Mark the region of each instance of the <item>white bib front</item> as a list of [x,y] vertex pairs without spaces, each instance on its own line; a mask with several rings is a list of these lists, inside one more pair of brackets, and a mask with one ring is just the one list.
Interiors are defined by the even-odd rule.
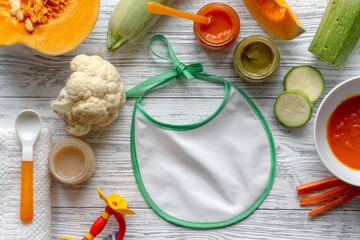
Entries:
[[132,158],[135,175],[141,191],[149,205],[161,216],[174,223],[185,226],[199,228],[211,228],[229,225],[246,217],[256,209],[264,199],[270,190],[275,172],[275,148],[271,134],[266,122],[255,104],[240,90],[228,82],[224,82],[226,89],[225,98],[216,112],[206,119],[198,123],[186,125],[172,125],[160,122],[150,116],[141,105],[141,95],[135,105],[131,135]]
[[[131,155],[134,172],[139,188],[145,199],[157,214],[169,221],[184,226],[196,228],[215,228],[224,226],[237,222],[251,214],[262,202],[269,193],[274,180],[276,160],[275,147],[271,132],[261,112],[247,95],[234,85],[222,78],[202,73],[202,65],[198,63],[186,65],[178,60],[166,38],[161,35],[156,35],[150,39],[150,49],[156,56],[174,62],[176,68],[147,80],[127,91],[127,97],[151,85],[156,84],[138,97],[134,107],[131,130]],[[205,119],[197,123],[184,125],[174,125],[161,122],[151,117],[141,105],[141,100],[146,94],[176,78],[180,79],[185,76],[189,79],[196,78],[225,86],[225,97],[216,111]],[[151,45],[152,41],[157,39],[166,42],[171,58],[161,57],[152,50]]]

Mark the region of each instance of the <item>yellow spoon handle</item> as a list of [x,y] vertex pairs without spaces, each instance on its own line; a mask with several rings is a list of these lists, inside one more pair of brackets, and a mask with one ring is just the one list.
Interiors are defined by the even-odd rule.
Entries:
[[32,221],[33,219],[33,161],[22,161],[21,178],[21,186],[20,207],[20,218],[22,222],[28,223]]
[[200,16],[202,15],[196,15],[185,12],[172,8],[169,7],[153,1],[152,1],[147,4],[147,8],[148,12],[155,14],[160,14],[165,15],[182,18],[194,21],[202,24],[209,25],[211,20],[210,17]]

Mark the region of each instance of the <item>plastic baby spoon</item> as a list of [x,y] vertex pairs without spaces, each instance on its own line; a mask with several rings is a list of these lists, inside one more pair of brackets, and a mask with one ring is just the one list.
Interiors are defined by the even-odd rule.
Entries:
[[169,7],[153,1],[152,1],[147,4],[147,8],[148,12],[155,14],[160,14],[165,15],[182,18],[194,21],[202,24],[209,25],[211,21],[211,19],[212,18],[199,15],[192,14],[185,12],[172,8]]
[[20,210],[20,218],[22,222],[28,223],[33,220],[33,148],[36,141],[40,132],[41,126],[41,121],[40,117],[38,113],[32,110],[28,109],[28,110],[21,111],[16,119],[15,126],[16,132],[19,138],[22,145],[22,157],[21,180]]

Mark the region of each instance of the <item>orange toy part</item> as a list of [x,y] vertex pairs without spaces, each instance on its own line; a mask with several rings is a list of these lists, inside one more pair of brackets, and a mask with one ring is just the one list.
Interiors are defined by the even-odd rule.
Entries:
[[268,33],[276,38],[283,40],[290,40],[302,34],[305,30],[303,26],[288,5],[284,0],[243,0],[245,4],[249,11],[257,21]]

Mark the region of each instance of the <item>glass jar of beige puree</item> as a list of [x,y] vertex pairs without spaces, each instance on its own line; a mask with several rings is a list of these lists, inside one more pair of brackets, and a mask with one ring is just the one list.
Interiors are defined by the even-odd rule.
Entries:
[[94,169],[96,156],[94,151],[90,144],[80,139],[74,138],[65,138],[54,145],[50,152],[49,157],[49,168],[53,176],[58,180],[64,183],[71,184],[75,184],[80,183],[88,179],[92,174]]
[[245,80],[254,83],[260,83],[265,81],[274,75],[278,69],[280,64],[280,56],[279,51],[274,42],[268,38],[263,36],[258,35],[254,35],[249,37],[242,40],[237,46],[234,52],[233,57],[233,64],[235,69],[240,76]]

